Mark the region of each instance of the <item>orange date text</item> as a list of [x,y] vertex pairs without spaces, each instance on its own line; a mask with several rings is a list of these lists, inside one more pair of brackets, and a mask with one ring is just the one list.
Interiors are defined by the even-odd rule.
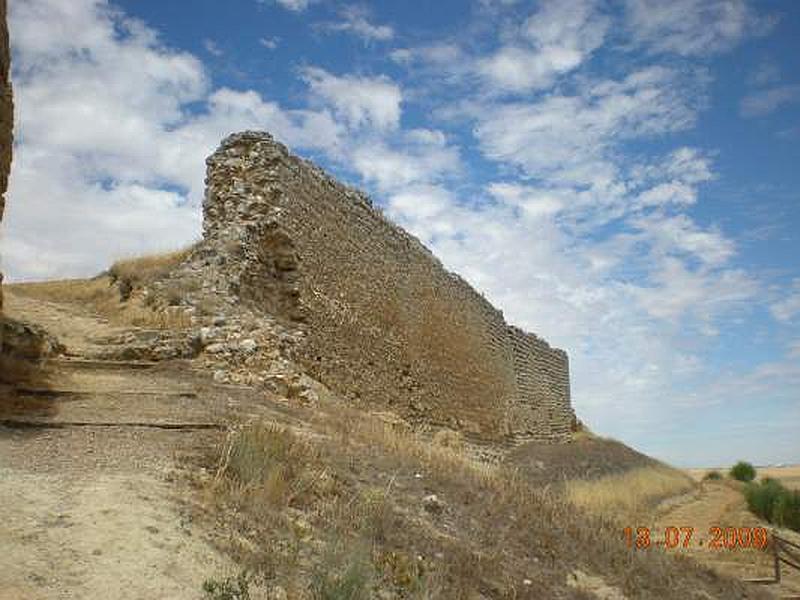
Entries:
[[639,550],[654,548],[674,549],[679,548],[705,548],[725,550],[746,549],[765,549],[769,542],[767,529],[763,527],[725,527],[713,526],[702,532],[696,531],[694,527],[684,526],[668,526],[661,528],[639,527],[624,527],[623,532],[624,540],[629,548]]

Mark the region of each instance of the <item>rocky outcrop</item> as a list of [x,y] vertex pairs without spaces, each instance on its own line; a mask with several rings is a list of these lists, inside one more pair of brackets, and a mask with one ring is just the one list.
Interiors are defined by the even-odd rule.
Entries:
[[[352,402],[394,410],[410,421],[448,427],[482,439],[559,441],[568,439],[574,416],[570,403],[567,353],[505,322],[502,314],[457,275],[449,272],[418,240],[383,217],[363,193],[340,184],[311,163],[290,155],[286,148],[264,132],[246,132],[228,137],[208,160],[207,189],[204,204],[204,241],[197,246],[184,272],[202,273],[203,289],[224,300],[228,307],[269,315],[296,339],[291,357],[309,374]],[[229,342],[210,349],[227,352],[235,346]]]
[[25,360],[37,360],[62,353],[66,348],[53,336],[39,326],[27,323],[22,323],[9,319],[0,319],[0,354],[8,357]]
[[[5,193],[7,189],[11,163],[13,132],[13,101],[10,77],[10,55],[9,40],[6,16],[6,0],[0,0],[0,223],[2,219],[5,205]],[[0,311],[2,311],[2,288],[0,288]],[[0,285],[2,282],[2,273],[0,273]]]

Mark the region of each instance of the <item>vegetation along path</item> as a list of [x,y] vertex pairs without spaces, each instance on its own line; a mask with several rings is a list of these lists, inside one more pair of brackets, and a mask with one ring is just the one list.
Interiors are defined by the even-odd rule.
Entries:
[[[698,492],[675,504],[661,515],[653,531],[662,532],[668,527],[690,527],[693,531],[693,540],[688,549],[681,548],[670,551],[686,553],[720,573],[742,579],[758,579],[771,577],[773,573],[772,557],[768,552],[745,548],[738,548],[715,547],[713,543],[714,535],[712,528],[720,528],[722,532],[731,527],[748,529],[765,526],[764,522],[748,511],[739,482],[723,481],[703,481]],[[800,573],[784,569],[781,585],[764,586],[783,597],[800,597]],[[781,535],[797,540],[800,536],[787,531],[781,531]]]

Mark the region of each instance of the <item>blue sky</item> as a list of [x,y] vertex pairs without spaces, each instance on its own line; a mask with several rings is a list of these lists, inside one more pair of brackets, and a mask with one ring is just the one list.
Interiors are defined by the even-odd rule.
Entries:
[[570,353],[575,410],[595,430],[680,465],[716,465],[742,458],[760,463],[800,461],[800,135],[800,3],[732,0],[516,1],[346,3],[321,0],[267,0],[193,1],[28,0],[12,3],[10,20],[17,110],[17,142],[2,248],[3,265],[11,281],[91,275],[118,257],[180,246],[200,236],[204,159],[227,133],[247,128],[268,130],[301,155],[312,158],[342,179],[366,189],[388,216],[411,231],[504,311],[508,320],[536,332]]

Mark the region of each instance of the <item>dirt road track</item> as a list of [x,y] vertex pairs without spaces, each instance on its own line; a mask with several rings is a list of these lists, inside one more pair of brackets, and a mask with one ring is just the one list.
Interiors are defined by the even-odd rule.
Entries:
[[[49,394],[23,393],[14,398],[0,398],[0,410],[4,425],[0,427],[0,600],[101,599],[199,599],[204,579],[234,573],[234,566],[210,545],[181,508],[175,474],[175,457],[212,443],[215,431],[134,426],[130,424],[190,422],[215,423],[221,415],[214,407],[216,399],[205,397],[205,388],[193,386],[191,375],[179,370],[137,368],[88,362],[71,364],[67,362],[56,367]],[[105,322],[92,316],[12,294],[8,294],[6,307],[10,315],[55,328],[75,356],[96,345],[95,340],[114,331]],[[58,428],[21,427],[15,420],[51,424]]]
[[[712,536],[709,532],[710,527],[758,527],[766,525],[747,510],[742,492],[732,482],[702,482],[699,493],[686,497],[685,501],[676,504],[662,515],[655,526],[658,532],[669,526],[694,528],[694,541],[703,540],[703,547],[693,543],[689,550],[677,549],[669,552],[684,552],[720,573],[742,579],[768,578],[773,574],[772,558],[768,553],[750,549],[715,549],[708,547]],[[800,597],[800,573],[785,570],[781,586],[769,585],[763,587],[782,597]],[[784,532],[785,535],[794,537],[791,532]]]

